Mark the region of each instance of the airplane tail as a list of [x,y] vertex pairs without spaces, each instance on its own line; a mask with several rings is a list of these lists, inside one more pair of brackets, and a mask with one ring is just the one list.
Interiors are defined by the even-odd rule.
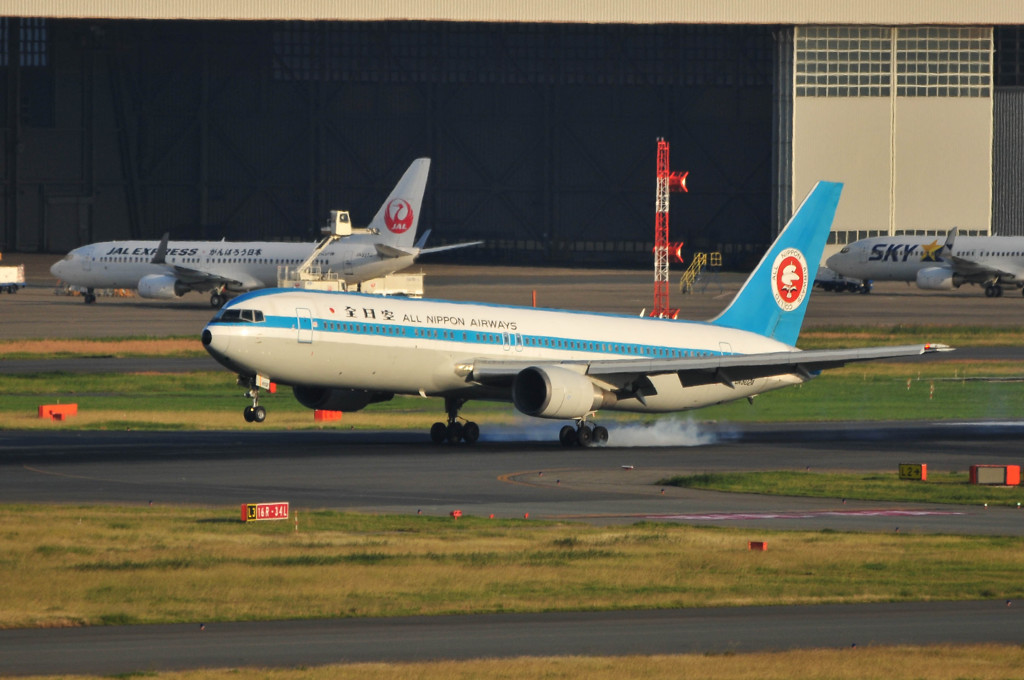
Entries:
[[411,248],[414,243],[430,166],[430,158],[415,159],[380,208],[369,226],[380,233],[372,239],[378,244],[398,248]]
[[710,322],[720,326],[750,331],[793,345],[797,342],[816,273],[833,221],[842,189],[842,183],[818,181],[728,307]]

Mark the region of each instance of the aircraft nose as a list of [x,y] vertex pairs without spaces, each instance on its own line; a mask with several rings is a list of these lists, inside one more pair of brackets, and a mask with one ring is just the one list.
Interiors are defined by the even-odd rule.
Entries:
[[201,337],[201,341],[205,349],[217,360],[226,359],[229,345],[229,336],[225,333],[216,333],[208,327],[202,331]]

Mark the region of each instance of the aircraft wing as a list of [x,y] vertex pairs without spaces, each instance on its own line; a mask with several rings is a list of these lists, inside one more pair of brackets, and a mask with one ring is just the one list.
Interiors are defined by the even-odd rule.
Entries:
[[233,277],[227,277],[211,272],[174,265],[169,266],[174,276],[182,283],[187,285],[196,290],[206,290],[226,285],[235,290],[249,290],[262,288],[266,285],[261,281],[251,276]]
[[969,280],[987,279],[998,278],[1005,281],[1010,281],[1022,278],[1024,271],[1010,271],[1004,268],[995,267],[951,254],[950,258],[953,271]]
[[[950,346],[939,344],[888,346],[831,350],[788,351],[758,354],[717,356],[701,358],[647,359],[622,359],[554,362],[555,365],[571,368],[616,387],[627,387],[641,377],[675,372],[683,384],[689,386],[720,383],[731,387],[737,381],[794,373],[810,378],[815,372],[855,362],[912,356],[952,350]],[[487,384],[509,383],[522,369],[553,362],[505,361],[479,360],[472,363],[471,380]]]
[[955,240],[958,236],[958,228],[954,227],[949,230],[944,247],[954,272],[970,282],[982,283],[995,279],[1010,281],[1024,277],[1024,270],[1012,271],[987,265],[977,261],[953,254]]
[[423,254],[427,254],[468,247],[483,244],[485,241],[475,241],[429,248],[416,248],[404,249],[383,244],[374,244],[377,253],[383,257],[392,258],[407,256],[417,257]]
[[235,290],[250,290],[264,287],[263,282],[251,276],[245,276],[241,278],[226,277],[207,271],[170,264],[166,262],[166,254],[168,249],[169,231],[162,236],[151,263],[166,266],[177,280],[195,290],[207,290],[225,285]]

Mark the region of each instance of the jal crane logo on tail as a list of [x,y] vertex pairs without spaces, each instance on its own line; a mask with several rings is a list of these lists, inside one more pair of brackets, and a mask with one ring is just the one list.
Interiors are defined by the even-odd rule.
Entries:
[[773,295],[778,306],[784,311],[789,312],[799,307],[807,293],[808,267],[803,255],[798,249],[791,248],[781,251],[773,263],[771,283]]
[[387,206],[385,213],[385,223],[390,232],[398,234],[406,232],[412,225],[414,216],[412,207],[405,199],[398,198],[391,201]]

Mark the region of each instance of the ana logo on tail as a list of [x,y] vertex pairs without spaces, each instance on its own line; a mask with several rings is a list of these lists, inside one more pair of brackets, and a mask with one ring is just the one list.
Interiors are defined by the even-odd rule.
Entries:
[[807,292],[808,268],[806,261],[802,253],[794,248],[788,248],[779,253],[773,264],[771,282],[773,295],[778,306],[784,311],[788,312],[800,306]]
[[396,198],[389,203],[385,212],[385,223],[389,231],[398,234],[406,232],[411,226],[414,218],[412,206],[402,198]]

